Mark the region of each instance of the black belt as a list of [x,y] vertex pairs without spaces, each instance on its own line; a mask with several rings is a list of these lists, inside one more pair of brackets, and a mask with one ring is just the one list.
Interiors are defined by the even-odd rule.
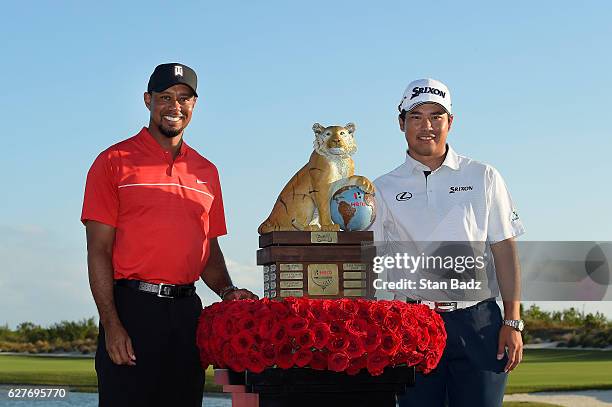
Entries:
[[167,298],[186,297],[193,296],[196,291],[194,284],[182,285],[167,284],[163,283],[159,284],[155,284],[137,280],[120,279],[113,282],[118,286],[128,287],[132,289],[156,295],[159,297]]

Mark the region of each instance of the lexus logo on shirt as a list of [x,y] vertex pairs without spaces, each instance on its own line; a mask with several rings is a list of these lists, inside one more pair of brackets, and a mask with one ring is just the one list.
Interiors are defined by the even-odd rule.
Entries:
[[406,201],[412,198],[412,193],[405,191],[403,192],[401,192],[396,195],[396,200],[401,202],[402,201]]

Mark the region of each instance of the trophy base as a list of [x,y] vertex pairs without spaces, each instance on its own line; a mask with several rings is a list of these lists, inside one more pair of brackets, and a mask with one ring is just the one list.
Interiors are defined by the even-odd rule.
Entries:
[[324,299],[345,298],[374,298],[374,291],[372,284],[372,261],[375,254],[372,232],[272,232],[259,237],[260,248],[257,252],[257,264],[263,266],[264,284],[264,294],[266,298],[279,299],[290,297],[303,297]]

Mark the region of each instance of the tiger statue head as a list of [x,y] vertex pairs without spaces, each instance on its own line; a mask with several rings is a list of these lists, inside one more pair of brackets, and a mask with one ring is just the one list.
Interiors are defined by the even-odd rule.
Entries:
[[334,160],[347,158],[354,154],[357,150],[357,146],[354,139],[355,123],[349,123],[344,126],[335,126],[323,127],[320,123],[315,123],[312,128],[315,134],[314,146],[314,151],[321,155]]

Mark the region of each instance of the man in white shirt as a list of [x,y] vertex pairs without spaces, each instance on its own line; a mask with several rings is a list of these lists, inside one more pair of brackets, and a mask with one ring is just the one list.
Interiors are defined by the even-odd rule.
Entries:
[[[439,301],[437,297],[427,301],[427,290],[397,289],[393,291],[394,298],[414,302],[422,302],[439,312],[444,320],[448,336],[446,348],[438,367],[428,375],[418,374],[415,386],[399,399],[401,407],[417,406],[442,407],[447,401],[450,406],[490,407],[501,406],[508,372],[514,369],[522,359],[522,321],[519,314],[520,286],[520,272],[514,238],[525,232],[501,175],[493,167],[459,155],[446,143],[453,121],[450,93],[444,83],[431,79],[420,79],[409,84],[400,103],[399,125],[407,140],[408,148],[405,163],[375,180],[377,215],[372,228],[375,241],[398,247],[414,245],[421,246],[429,242],[460,241],[484,245],[493,256],[486,273],[480,275],[481,289],[465,301]],[[499,294],[498,283],[501,288],[504,307],[504,320],[495,299]],[[393,273],[386,272],[386,280],[392,280]]]

